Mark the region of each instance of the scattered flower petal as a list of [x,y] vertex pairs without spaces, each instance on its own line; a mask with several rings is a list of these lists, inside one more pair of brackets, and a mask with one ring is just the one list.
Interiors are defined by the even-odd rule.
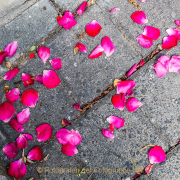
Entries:
[[24,73],[22,73],[22,79],[24,87],[26,88],[34,84],[34,80],[32,76]]
[[102,55],[102,53],[104,50],[102,46],[100,45],[98,45],[91,53],[88,57],[88,58],[92,59],[97,58]]
[[168,73],[168,71],[165,66],[161,63],[160,62],[158,63],[153,66],[155,70],[157,76],[161,78],[162,77]]
[[17,132],[23,132],[24,130],[23,124],[22,126],[15,118],[12,118],[9,123],[9,125],[13,127]]
[[111,100],[113,105],[115,106],[113,107],[115,107],[121,111],[124,109],[126,101],[125,96],[125,94],[123,93],[119,94],[117,94],[113,96]]
[[57,58],[55,59],[53,59],[49,61],[51,65],[54,69],[54,70],[58,70],[61,69],[62,65],[61,59]]
[[180,29],[169,28],[171,29],[167,29],[166,32],[167,32],[169,36],[174,35],[178,37],[178,40],[180,40]]
[[139,64],[140,68],[141,67],[145,64],[145,60],[141,60]]
[[63,145],[61,149],[61,152],[69,156],[73,156],[78,153],[78,150],[75,148],[77,147],[72,145],[68,143],[64,145]]
[[126,97],[130,96],[135,92],[131,91],[128,91],[126,95],[125,94]]
[[35,54],[33,53],[31,53],[29,59],[31,59],[35,57]]
[[80,108],[80,104],[78,103],[76,104],[74,104],[73,107],[78,110],[81,111],[83,110]]
[[72,123],[67,120],[63,118],[62,121],[63,128],[64,127],[68,125],[72,125],[70,124]]
[[77,14],[82,15],[83,14],[85,9],[86,9],[87,5],[87,1],[84,1],[80,6],[77,11]]
[[116,7],[116,8],[111,9],[110,12],[111,13],[115,11],[120,10],[120,9]]
[[12,103],[16,102],[19,98],[20,96],[20,90],[17,88],[10,90],[6,93],[6,99],[10,101]]
[[40,83],[41,84],[43,84],[43,76],[41,75],[39,75],[35,77],[34,80]]
[[130,97],[127,101],[126,105],[127,109],[129,112],[133,112],[139,108],[141,106],[142,106],[141,102],[139,101],[134,97]]
[[146,18],[146,14],[142,11],[136,11],[131,15],[131,19],[138,24],[142,25],[148,22],[148,20]]
[[111,133],[109,129],[102,129],[102,134],[106,137],[110,139],[114,139],[115,136],[113,136],[115,135]]
[[156,28],[150,26],[146,26],[144,29],[143,34],[142,32],[143,35],[153,39],[153,40],[157,40],[160,36],[160,30]]
[[113,133],[115,126],[112,124],[110,124],[109,127],[110,131]]
[[80,48],[78,50],[82,52],[87,53],[86,46],[80,43],[77,43],[75,47],[76,47]]
[[94,37],[99,34],[102,28],[98,23],[96,20],[94,20],[86,26],[86,32],[89,36]]
[[27,108],[25,109],[24,109],[20,112],[17,114],[17,121],[21,124],[25,124],[27,121],[28,123],[28,121],[30,117],[30,110],[31,109]]
[[17,67],[7,72],[4,77],[4,80],[11,80],[19,71],[19,69]]
[[137,65],[136,63],[129,71],[126,76],[128,77],[136,71]]
[[17,155],[18,149],[15,143],[13,142],[12,142],[7,145],[2,149],[6,156],[10,159],[12,159],[16,157]]
[[142,2],[146,2],[146,0],[139,0]]
[[179,72],[180,70],[180,56],[172,56],[169,64],[169,72]]
[[16,139],[17,145],[18,148],[25,149],[27,146],[27,139],[33,141],[33,139],[32,135],[28,134],[20,134],[18,138]]
[[43,159],[43,156],[42,151],[40,147],[35,147],[32,149],[31,150],[28,154],[27,158],[31,160],[35,160],[39,161]]
[[180,20],[175,20],[175,24],[178,26],[180,26]]
[[116,88],[117,94],[124,93],[125,94],[132,90],[135,86],[136,85],[135,81],[131,80],[127,80],[125,81],[121,81],[117,83],[117,87]]
[[169,51],[172,47],[177,46],[178,42],[178,37],[173,35],[166,37],[163,38],[163,42],[162,47],[164,49],[168,49]]
[[168,72],[169,68],[170,58],[168,56],[164,55],[163,55],[158,59],[157,63],[161,63],[163,66],[164,64],[164,66]]
[[33,136],[29,134],[23,134],[23,136],[27,138],[29,140],[33,141]]
[[109,116],[107,119],[107,121],[111,124],[113,124],[116,128],[120,128],[124,126],[125,120],[116,116]]
[[59,21],[60,21],[61,18],[60,15],[58,15],[56,20]]
[[0,66],[2,64],[4,59],[5,59],[8,54],[8,52],[0,52]]
[[16,52],[18,45],[16,41],[13,42],[9,44],[5,47],[4,52],[8,52],[8,56],[10,57],[14,56],[14,55]]
[[50,55],[50,49],[44,46],[41,46],[38,50],[38,55],[43,62],[43,63],[47,63],[46,62],[48,59]]
[[52,136],[52,127],[48,124],[43,124],[41,125],[36,128],[37,134],[37,141],[39,141],[40,142],[49,140]]
[[146,48],[150,48],[153,44],[153,39],[143,35],[142,33],[141,35],[140,35],[136,38],[138,42],[142,47]]

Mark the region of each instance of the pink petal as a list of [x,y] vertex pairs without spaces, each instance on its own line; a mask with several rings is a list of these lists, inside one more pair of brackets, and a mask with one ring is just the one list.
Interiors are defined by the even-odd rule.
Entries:
[[96,20],[94,20],[86,26],[86,32],[89,36],[94,37],[99,34],[102,28],[98,23]]
[[25,88],[26,88],[34,84],[34,80],[32,76],[24,73],[22,73],[22,80]]
[[116,116],[109,116],[107,119],[107,121],[111,124],[113,124],[116,128],[120,128],[124,126],[125,120]]
[[35,160],[39,161],[43,159],[43,156],[42,151],[40,147],[35,147],[32,149],[31,150],[28,154],[27,158],[31,160]]
[[153,39],[143,35],[142,33],[141,35],[140,35],[136,38],[138,42],[142,47],[146,48],[150,48],[153,44]]
[[43,84],[43,76],[41,75],[37,76],[33,79],[36,81],[40,83],[41,84]]
[[26,165],[24,163],[22,159],[17,160],[19,161],[15,161],[11,163],[9,169],[8,168],[8,173],[9,175],[14,177],[16,179],[20,179],[24,177],[27,171]]
[[146,2],[146,0],[139,0],[142,2]]
[[171,29],[167,29],[166,32],[167,32],[169,36],[174,35],[178,37],[178,40],[180,40],[180,29],[176,29],[170,28]]
[[16,102],[19,98],[20,96],[20,90],[17,88],[10,90],[6,93],[6,99],[10,101],[12,103]]
[[117,94],[113,96],[111,100],[113,105],[115,106],[113,107],[115,107],[121,111],[124,109],[126,101],[125,96],[125,94],[123,93],[119,94]]
[[125,96],[127,97],[132,95],[133,93],[133,91],[128,91],[126,95]]
[[148,176],[149,174],[152,170],[153,164],[148,164],[150,165],[146,166],[145,171],[147,174]]
[[136,71],[137,65],[136,63],[129,71],[126,76],[128,77]]
[[43,63],[47,63],[46,62],[48,59],[50,55],[50,49],[44,46],[41,46],[38,50],[38,55],[43,62]]
[[14,56],[14,55],[16,52],[18,45],[16,41],[13,42],[9,44],[5,47],[4,52],[8,52],[8,56],[10,57]]
[[84,1],[78,9],[77,12],[77,14],[82,15],[83,14],[85,9],[86,9],[87,5],[87,1]]
[[126,105],[127,109],[129,112],[133,112],[139,108],[141,106],[142,106],[141,102],[135,99],[137,98],[134,97],[130,97],[127,101]]
[[131,19],[138,24],[142,25],[148,22],[148,20],[146,18],[146,14],[142,11],[136,11],[131,15]]
[[104,54],[105,53],[107,57],[111,56],[112,54],[116,49],[110,38],[107,36],[103,38],[101,42],[101,45],[104,50]]
[[151,148],[149,152],[149,160],[151,164],[159,163],[165,161],[166,159],[166,155],[163,149],[161,149],[163,148],[159,146],[155,146]]
[[68,143],[70,138],[71,138],[71,132],[68,130],[63,128],[59,130],[58,130],[56,134],[56,136],[60,144],[67,144]]
[[17,145],[18,148],[25,149],[27,146],[27,141],[26,137],[20,134],[18,138],[16,139]]
[[53,59],[49,61],[51,65],[54,69],[54,70],[58,70],[61,69],[62,65],[61,59],[57,58],[55,59]]
[[144,59],[143,61],[142,59],[139,64],[140,67],[144,65],[145,63]]
[[77,24],[78,23],[74,20],[74,16],[71,12],[67,11],[68,12],[65,12],[64,16],[62,18],[61,17],[59,21],[57,21],[60,26],[62,26],[67,30],[71,28]]
[[180,56],[172,56],[169,64],[169,71],[172,72],[179,72],[180,70]]
[[64,127],[68,125],[72,125],[70,124],[72,123],[67,120],[63,118],[62,120],[62,124]]
[[153,40],[157,40],[160,36],[160,30],[156,28],[150,26],[146,26],[144,29],[143,34],[142,32],[143,35],[153,39]]
[[38,100],[39,95],[38,94],[34,89],[29,89],[27,90],[23,93],[21,97],[21,101],[24,106],[33,107],[35,107]]
[[106,137],[110,139],[114,139],[115,136],[113,136],[115,135],[111,133],[109,129],[102,129],[102,134]]
[[166,37],[163,38],[163,42],[162,47],[164,49],[168,49],[169,51],[172,47],[177,46],[178,42],[178,37],[173,35]]
[[6,52],[0,52],[0,66],[3,62],[3,61],[6,57],[8,53]]
[[2,149],[6,156],[10,159],[15,158],[17,155],[18,149],[15,143],[13,142],[12,142],[7,145]]
[[1,120],[6,123],[10,121],[10,120],[14,114],[15,113],[15,109],[13,105],[12,104],[8,102],[5,102],[1,104],[0,107],[0,120]]
[[112,123],[111,125],[110,123],[109,128],[112,134],[114,131],[115,126],[113,124]]
[[78,110],[81,111],[83,110],[80,108],[80,104],[78,103],[76,104],[74,104],[73,107]]
[[175,24],[178,26],[180,26],[180,20],[175,20]]
[[30,110],[31,109],[27,108],[25,109],[24,109],[20,112],[17,114],[17,120],[20,124],[24,124],[29,120],[30,116]]
[[114,8],[110,10],[110,14],[111,13],[113,12],[121,9],[118,8]]
[[75,148],[77,147],[72,145],[68,143],[64,145],[63,145],[61,149],[61,152],[69,156],[73,156],[78,153],[78,150]]
[[41,125],[36,128],[37,134],[37,140],[40,142],[49,140],[52,136],[52,127],[48,124],[43,124]]
[[160,63],[167,69],[165,70],[169,71],[169,67],[170,59],[168,56],[164,55],[163,55],[158,59],[157,63]]
[[125,81],[121,81],[117,83],[117,89],[116,87],[117,93],[117,94],[124,93],[125,94],[132,90],[135,86],[136,85],[135,81],[131,80],[127,80]]
[[61,82],[55,71],[51,70],[44,70],[43,73],[43,82],[44,86],[45,86],[50,89],[54,88],[60,84]]
[[69,143],[74,146],[79,145],[82,140],[81,136],[79,132],[80,131],[75,130],[77,131],[71,130],[70,133],[71,131],[71,136],[69,140]]
[[17,67],[7,72],[4,77],[4,80],[11,80],[19,71],[19,69]]
[[102,53],[104,50],[101,45],[98,45],[91,53],[88,57],[88,58],[92,59],[97,58],[102,55]]
[[153,66],[156,72],[156,75],[161,78],[162,77],[168,73],[168,71],[165,66],[161,63],[160,62],[158,63]]
[[24,130],[23,124],[22,126],[15,118],[12,118],[10,122],[9,121],[9,125],[10,125],[18,132],[23,132]]
[[78,50],[82,52],[87,53],[86,48],[86,46],[80,43],[77,43],[75,47],[76,47],[80,48]]
[[23,134],[24,137],[26,137],[26,139],[33,141],[33,136],[29,134]]

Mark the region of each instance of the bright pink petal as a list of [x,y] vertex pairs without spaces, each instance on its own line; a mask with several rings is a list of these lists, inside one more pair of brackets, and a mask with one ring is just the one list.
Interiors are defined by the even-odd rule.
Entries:
[[126,101],[125,96],[125,94],[123,93],[119,94],[117,94],[113,96],[111,100],[113,105],[115,106],[113,107],[115,107],[121,111],[124,109]]
[[173,47],[177,46],[178,42],[178,37],[173,35],[166,37],[163,38],[163,42],[162,47],[164,49],[168,49],[169,50]]
[[140,67],[144,65],[145,63],[144,59],[143,61],[142,59],[139,64]]
[[54,69],[54,70],[58,70],[61,69],[62,65],[61,59],[57,58],[55,59],[53,59],[49,61],[51,65]]
[[142,33],[141,35],[140,35],[136,38],[138,42],[142,47],[146,48],[150,48],[153,44],[153,39],[143,35]]
[[76,47],[80,48],[78,50],[82,52],[87,53],[86,46],[80,43],[77,43],[75,47]]
[[121,81],[117,83],[117,89],[116,87],[117,93],[117,94],[124,93],[125,94],[132,90],[135,86],[136,85],[135,81],[131,80],[127,80],[125,81]]
[[149,162],[152,164],[158,163],[162,162],[166,160],[166,155],[163,149],[161,149],[163,148],[159,146],[155,146],[151,148],[149,152]]
[[180,70],[180,56],[172,56],[169,64],[169,71],[172,72],[179,72]]
[[178,37],[178,40],[180,40],[180,29],[169,28],[171,29],[167,29],[166,32],[167,32],[169,36],[174,35]]
[[153,66],[155,70],[157,76],[161,78],[162,77],[168,73],[168,71],[165,66],[161,63],[159,63],[161,62],[157,63]]
[[74,146],[79,145],[82,140],[81,136],[79,132],[80,131],[75,130],[77,131],[71,130],[70,133],[71,131],[71,136],[69,140],[69,144],[73,145]]
[[146,18],[146,14],[142,11],[136,11],[131,15],[131,19],[135,22],[141,25],[142,25],[148,22],[148,20]]
[[23,134],[24,137],[26,137],[26,139],[33,141],[33,136],[30,134]]
[[169,67],[170,59],[168,56],[164,55],[163,55],[158,59],[157,63],[160,63],[167,69],[165,70],[169,71]]
[[69,156],[73,156],[78,153],[78,150],[75,148],[77,147],[72,145],[68,143],[64,145],[63,145],[61,149],[61,152]]
[[13,105],[12,104],[8,102],[5,102],[1,104],[0,107],[0,120],[1,120],[6,123],[10,121],[10,120],[14,114],[15,113],[15,109]]
[[35,57],[35,54],[33,53],[31,53],[29,57],[29,59],[31,59]]
[[175,24],[178,26],[180,26],[180,20],[175,20]]
[[86,26],[86,32],[89,36],[94,37],[99,34],[102,28],[98,23],[96,20],[94,20]]
[[134,64],[134,65],[129,71],[126,76],[128,77],[136,71],[137,65],[138,64]]
[[136,99],[135,97],[132,97],[128,99],[126,105],[127,109],[129,112],[133,112],[139,108],[141,106],[142,106],[141,102]]
[[112,54],[116,49],[110,38],[107,36],[103,38],[101,42],[101,45],[104,50],[104,54],[105,53],[107,57],[111,56]]
[[26,137],[20,134],[18,138],[16,139],[17,145],[18,148],[25,149],[27,146],[27,141]]
[[13,142],[12,142],[7,145],[2,149],[6,156],[10,159],[15,158],[17,155],[18,149],[15,143]]
[[125,120],[116,116],[109,116],[107,119],[107,121],[111,124],[113,124],[116,128],[120,128],[124,126]]
[[160,36],[160,30],[156,28],[150,26],[146,26],[144,29],[143,34],[142,32],[143,35],[153,39],[153,40],[157,40]]
[[27,171],[26,165],[24,163],[22,159],[17,160],[19,161],[15,161],[11,163],[9,169],[8,168],[8,173],[9,175],[14,177],[16,179],[20,179],[24,177]]
[[52,136],[52,127],[48,124],[43,124],[41,125],[36,128],[37,134],[37,140],[40,142],[49,140]]
[[24,85],[25,89],[26,88],[34,84],[34,80],[32,76],[24,73],[22,73],[22,81]]
[[10,125],[18,132],[23,132],[24,130],[23,124],[22,126],[15,118],[12,118],[9,123],[9,125]]
[[64,127],[68,125],[72,125],[70,124],[72,123],[67,120],[63,118],[62,120],[62,124]]
[[38,94],[34,89],[29,89],[27,90],[23,93],[21,97],[21,101],[24,106],[33,107],[35,107],[38,100],[39,95]]
[[91,53],[88,57],[88,58],[92,59],[97,58],[102,55],[102,53],[104,50],[102,46],[100,45],[98,45]]
[[20,124],[24,124],[29,120],[30,116],[30,110],[31,109],[27,108],[25,109],[24,109],[20,112],[17,114],[17,120]]
[[128,97],[130,96],[135,92],[132,91],[128,91],[126,95],[124,96]]
[[84,1],[78,9],[77,12],[77,14],[82,15],[83,14],[85,9],[86,9],[87,5],[87,1]]
[[3,61],[6,57],[8,53],[6,52],[0,52],[0,65],[1,65]]
[[150,165],[146,166],[145,171],[147,174],[148,175],[152,170],[153,164],[148,164]]
[[81,111],[83,110],[80,108],[80,104],[78,103],[76,104],[74,104],[73,107],[78,110]]
[[142,2],[146,2],[146,0],[139,0]]
[[66,129],[63,128],[61,129],[58,131],[57,130],[56,136],[60,144],[67,144],[69,141],[72,135],[70,131]]
[[5,47],[4,52],[8,52],[8,56],[11,57],[15,54],[17,49],[18,45],[16,41],[13,42],[9,44]]
[[45,87],[46,85],[46,87],[51,89],[54,88],[60,84],[61,82],[55,71],[51,70],[44,70],[43,73],[43,83]]
[[106,137],[110,139],[114,139],[115,136],[113,136],[115,135],[111,133],[109,129],[102,129],[102,134]]
[[57,21],[60,26],[62,26],[67,30],[71,28],[77,24],[77,21],[74,20],[74,16],[71,12],[67,11],[68,12],[65,12],[64,16],[59,19],[61,20]]
[[109,128],[112,133],[114,132],[115,126],[112,124],[111,125],[110,123]]
[[41,46],[38,50],[38,55],[43,62],[43,63],[47,63],[46,62],[48,59],[50,55],[50,49],[44,46]]
[[11,80],[19,71],[19,69],[17,67],[7,72],[4,77],[4,80]]
[[43,156],[42,151],[40,147],[35,147],[32,149],[31,150],[28,154],[27,158],[31,160],[35,160],[39,161],[43,159]]
[[6,99],[10,101],[12,103],[16,102],[19,98],[20,96],[20,90],[17,88],[10,90],[6,93]]
[[111,13],[113,12],[121,9],[118,8],[114,8],[110,10],[110,14]]
[[43,76],[41,75],[37,76],[33,79],[36,81],[40,83],[41,84],[43,84]]

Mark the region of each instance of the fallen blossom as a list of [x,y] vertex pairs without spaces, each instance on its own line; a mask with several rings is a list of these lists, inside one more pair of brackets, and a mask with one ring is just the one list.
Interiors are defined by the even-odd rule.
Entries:
[[125,96],[125,94],[123,93],[119,94],[117,94],[113,96],[111,100],[113,105],[115,106],[113,107],[115,107],[121,111],[124,109],[126,101]]
[[84,1],[80,6],[77,11],[78,16],[79,15],[82,15],[83,14],[85,9],[86,9],[87,5],[87,1]]
[[141,67],[145,64],[145,60],[141,60],[139,64],[137,65]]
[[135,72],[137,68],[137,64],[134,64],[134,65],[129,71],[126,76],[128,77]]
[[81,111],[83,110],[80,108],[80,104],[78,103],[76,104],[74,104],[73,107],[78,110]]
[[157,63],[161,63],[166,69],[167,70],[169,70],[170,59],[167,55],[163,55],[158,59]]
[[4,52],[8,52],[7,56],[11,57],[14,56],[15,52],[16,53],[18,46],[17,42],[15,41],[9,44],[5,47]]
[[139,0],[142,2],[146,2],[146,0]]
[[19,69],[17,67],[7,72],[4,77],[4,80],[11,80],[19,71]]
[[127,97],[131,96],[134,92],[132,91],[128,91],[126,95],[124,96]]
[[31,160],[35,160],[39,161],[43,159],[43,156],[42,151],[40,147],[35,147],[33,148],[32,148],[28,154],[27,158]]
[[6,156],[10,159],[12,159],[16,157],[17,155],[18,149],[15,143],[13,142],[10,143],[4,147],[2,148],[4,149],[2,149]]
[[77,146],[72,145],[68,143],[67,144],[63,144],[62,149],[61,147],[61,152],[69,156],[73,156],[78,153],[78,151],[76,147]]
[[29,57],[29,59],[31,59],[35,57],[35,54],[33,53],[31,53]]
[[17,121],[21,124],[25,124],[27,121],[28,123],[28,121],[30,117],[30,110],[31,109],[27,108],[25,109],[24,109],[20,112],[17,114]]
[[142,11],[136,11],[131,15],[131,19],[138,24],[142,25],[148,22],[147,17],[146,19],[146,14]]
[[57,58],[50,60],[49,61],[51,65],[54,69],[54,70],[58,70],[61,69],[62,65],[62,63],[61,59]]
[[56,19],[58,22],[61,18],[60,15],[58,15]]
[[121,81],[117,83],[117,87],[116,88],[117,94],[124,93],[125,94],[132,90],[135,86],[136,85],[135,81],[131,80],[127,80],[125,81]]
[[96,20],[94,20],[86,26],[86,32],[89,36],[94,37],[99,34],[102,28],[98,23]]
[[179,72],[180,70],[180,56],[172,56],[170,61],[169,64],[169,72]]
[[157,28],[152,27],[150,26],[146,26],[144,29],[143,34],[142,32],[143,35],[153,39],[153,40],[157,40],[160,36],[160,30]]
[[3,60],[7,57],[8,53],[9,52],[0,52],[0,66],[3,62]]
[[52,136],[52,127],[48,124],[43,124],[41,125],[36,128],[37,134],[37,141],[39,141],[40,142],[49,140]]
[[9,102],[13,103],[17,101],[19,99],[20,95],[20,90],[17,88],[10,90],[6,93],[6,98]]
[[105,50],[104,49],[101,45],[98,45],[91,53],[88,57],[88,58],[92,59],[97,58],[103,54],[101,53]]
[[168,49],[169,50],[173,47],[177,46],[178,44],[178,37],[174,35],[170,35],[172,36],[168,36],[163,38],[162,49]]
[[180,20],[175,20],[175,24],[180,27]]
[[68,125],[72,125],[70,124],[72,123],[67,120],[63,118],[62,121],[63,128],[64,127]]
[[142,106],[141,102],[139,101],[134,97],[131,97],[127,100],[126,107],[129,112],[133,112],[139,108],[141,106]]
[[78,47],[78,50],[82,52],[87,53],[86,46],[80,43],[77,43],[75,47]]
[[178,37],[178,40],[180,40],[180,29],[179,29],[169,28],[171,29],[167,29],[166,31],[169,36],[174,35]]
[[29,140],[33,141],[33,139],[32,135],[28,134],[20,134],[18,138],[16,139],[17,145],[18,148],[25,149],[27,146],[27,140]]
[[140,35],[136,38],[138,42],[142,47],[146,48],[150,48],[153,44],[153,39],[146,36],[142,34]]
[[14,128],[17,132],[23,132],[24,130],[24,129],[23,125],[18,122],[15,118],[13,118],[9,121],[9,125]]
[[124,126],[125,120],[116,116],[109,116],[107,119],[107,121],[111,124],[113,124],[116,128],[120,128]]
[[111,9],[110,12],[111,13],[115,11],[120,10],[120,9],[116,7],[116,8]]
[[34,80],[40,83],[41,84],[43,84],[43,76],[41,75],[39,75],[35,77]]
[[115,126],[112,124],[111,125],[110,123],[109,128],[112,133],[114,132]]
[[44,46],[41,46],[38,50],[38,55],[43,62],[43,63],[47,63],[46,62],[48,59],[50,55],[50,49]]
[[34,80],[32,76],[24,73],[22,73],[22,81],[25,88],[26,88],[34,84]]
[[115,135],[111,133],[109,129],[102,129],[102,133],[104,137],[105,135],[105,137],[110,139],[114,139],[115,136],[113,136]]

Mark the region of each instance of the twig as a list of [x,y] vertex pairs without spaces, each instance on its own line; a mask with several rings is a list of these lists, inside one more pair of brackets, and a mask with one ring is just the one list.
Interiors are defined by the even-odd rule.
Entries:
[[96,165],[93,171],[90,175],[87,180],[89,180],[93,174],[95,170],[98,165]]

